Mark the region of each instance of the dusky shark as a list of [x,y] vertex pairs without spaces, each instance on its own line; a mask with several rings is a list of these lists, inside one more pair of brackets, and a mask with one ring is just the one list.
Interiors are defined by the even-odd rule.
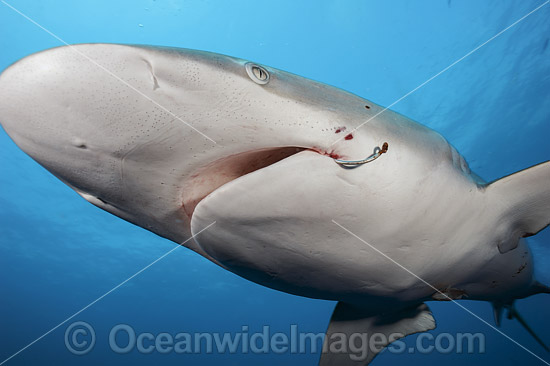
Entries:
[[[435,329],[435,321],[425,301],[470,299],[492,302],[498,324],[504,309],[525,324],[513,306],[515,300],[550,290],[535,279],[532,256],[524,238],[537,233],[550,224],[550,162],[545,162],[488,184],[471,171],[463,157],[440,134],[405,117],[345,91],[269,67],[220,54],[184,49],[108,44],[85,44],[52,49],[31,55],[10,66],[0,75],[0,123],[19,147],[89,202],[119,217],[187,247],[224,268],[258,284],[295,295],[338,301],[327,331],[320,365],[359,365],[369,363],[387,344],[406,335]],[[385,340],[361,359],[333,347],[336,338],[355,334],[382,335]]]

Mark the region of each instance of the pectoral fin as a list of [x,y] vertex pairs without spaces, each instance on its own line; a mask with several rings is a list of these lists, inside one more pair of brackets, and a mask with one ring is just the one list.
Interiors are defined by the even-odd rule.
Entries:
[[534,235],[550,224],[550,160],[505,177],[493,182],[487,186],[487,192],[490,196],[490,200],[495,203],[494,207],[502,212],[502,219],[509,227],[509,232],[503,234],[504,238],[510,237],[512,240],[503,240],[498,244],[499,252],[504,253],[517,247],[518,238]]
[[366,365],[391,342],[411,334],[430,330],[436,327],[435,321],[428,306],[424,303],[404,309],[374,315],[371,309],[358,308],[352,305],[339,302],[335,309],[326,334],[324,347],[319,366],[351,366]]

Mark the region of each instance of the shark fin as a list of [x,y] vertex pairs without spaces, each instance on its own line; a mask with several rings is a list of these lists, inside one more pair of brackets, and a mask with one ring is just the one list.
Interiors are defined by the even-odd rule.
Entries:
[[534,282],[533,288],[534,294],[545,293],[550,294],[550,287],[543,284],[537,281]]
[[493,303],[493,307],[495,324],[498,326],[496,327],[500,327],[501,323],[504,305],[500,303]]
[[544,349],[548,352],[550,352],[550,349],[534,331],[526,322],[523,318],[519,313],[513,304],[509,306],[508,311],[509,309],[508,318],[510,319],[514,318],[518,320],[518,321]]
[[504,239],[498,245],[499,251],[503,253],[516,248],[518,244],[518,238],[534,235],[550,224],[550,160],[492,182],[486,188],[486,192],[491,196],[490,200],[498,204],[499,209],[503,211],[502,221],[508,228],[506,233],[502,233]]
[[391,342],[411,334],[435,329],[436,325],[430,309],[424,303],[396,311],[384,313],[375,313],[371,310],[356,307],[339,301],[334,311],[326,335],[323,351],[319,366],[337,366],[366,365]]

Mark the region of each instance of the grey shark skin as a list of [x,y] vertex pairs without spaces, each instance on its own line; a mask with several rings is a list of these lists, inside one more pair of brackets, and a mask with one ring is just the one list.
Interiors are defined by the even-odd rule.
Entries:
[[[491,301],[499,315],[504,307],[514,315],[513,300],[549,290],[533,278],[533,260],[523,237],[536,234],[550,223],[550,165],[549,161],[488,184],[473,174],[460,154],[439,134],[388,109],[359,129],[353,129],[382,111],[382,107],[347,92],[285,72],[224,55],[184,49],[104,44],[85,44],[47,50],[22,59],[0,74],[0,124],[21,149],[94,205],[179,244],[198,234],[184,245],[225,268],[256,283],[296,295],[339,301],[327,332],[327,352],[321,356],[321,365],[357,365],[369,363],[381,349],[370,349],[366,357],[354,357],[330,347],[334,334],[377,333],[387,337],[385,345],[402,336],[435,328],[435,322],[424,300],[465,299]],[[364,158],[387,142],[389,150],[373,162],[351,169],[343,169],[334,159],[355,160]]]

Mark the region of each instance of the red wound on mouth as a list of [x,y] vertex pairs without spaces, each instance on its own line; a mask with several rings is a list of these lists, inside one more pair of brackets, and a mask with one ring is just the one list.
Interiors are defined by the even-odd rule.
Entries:
[[353,135],[351,133],[345,136],[345,140],[349,140],[353,139]]
[[327,152],[329,151],[323,150],[322,149],[315,147],[313,147],[307,150],[313,151],[322,155],[328,156],[334,159],[339,159],[342,157],[338,154],[337,154],[333,151]]

